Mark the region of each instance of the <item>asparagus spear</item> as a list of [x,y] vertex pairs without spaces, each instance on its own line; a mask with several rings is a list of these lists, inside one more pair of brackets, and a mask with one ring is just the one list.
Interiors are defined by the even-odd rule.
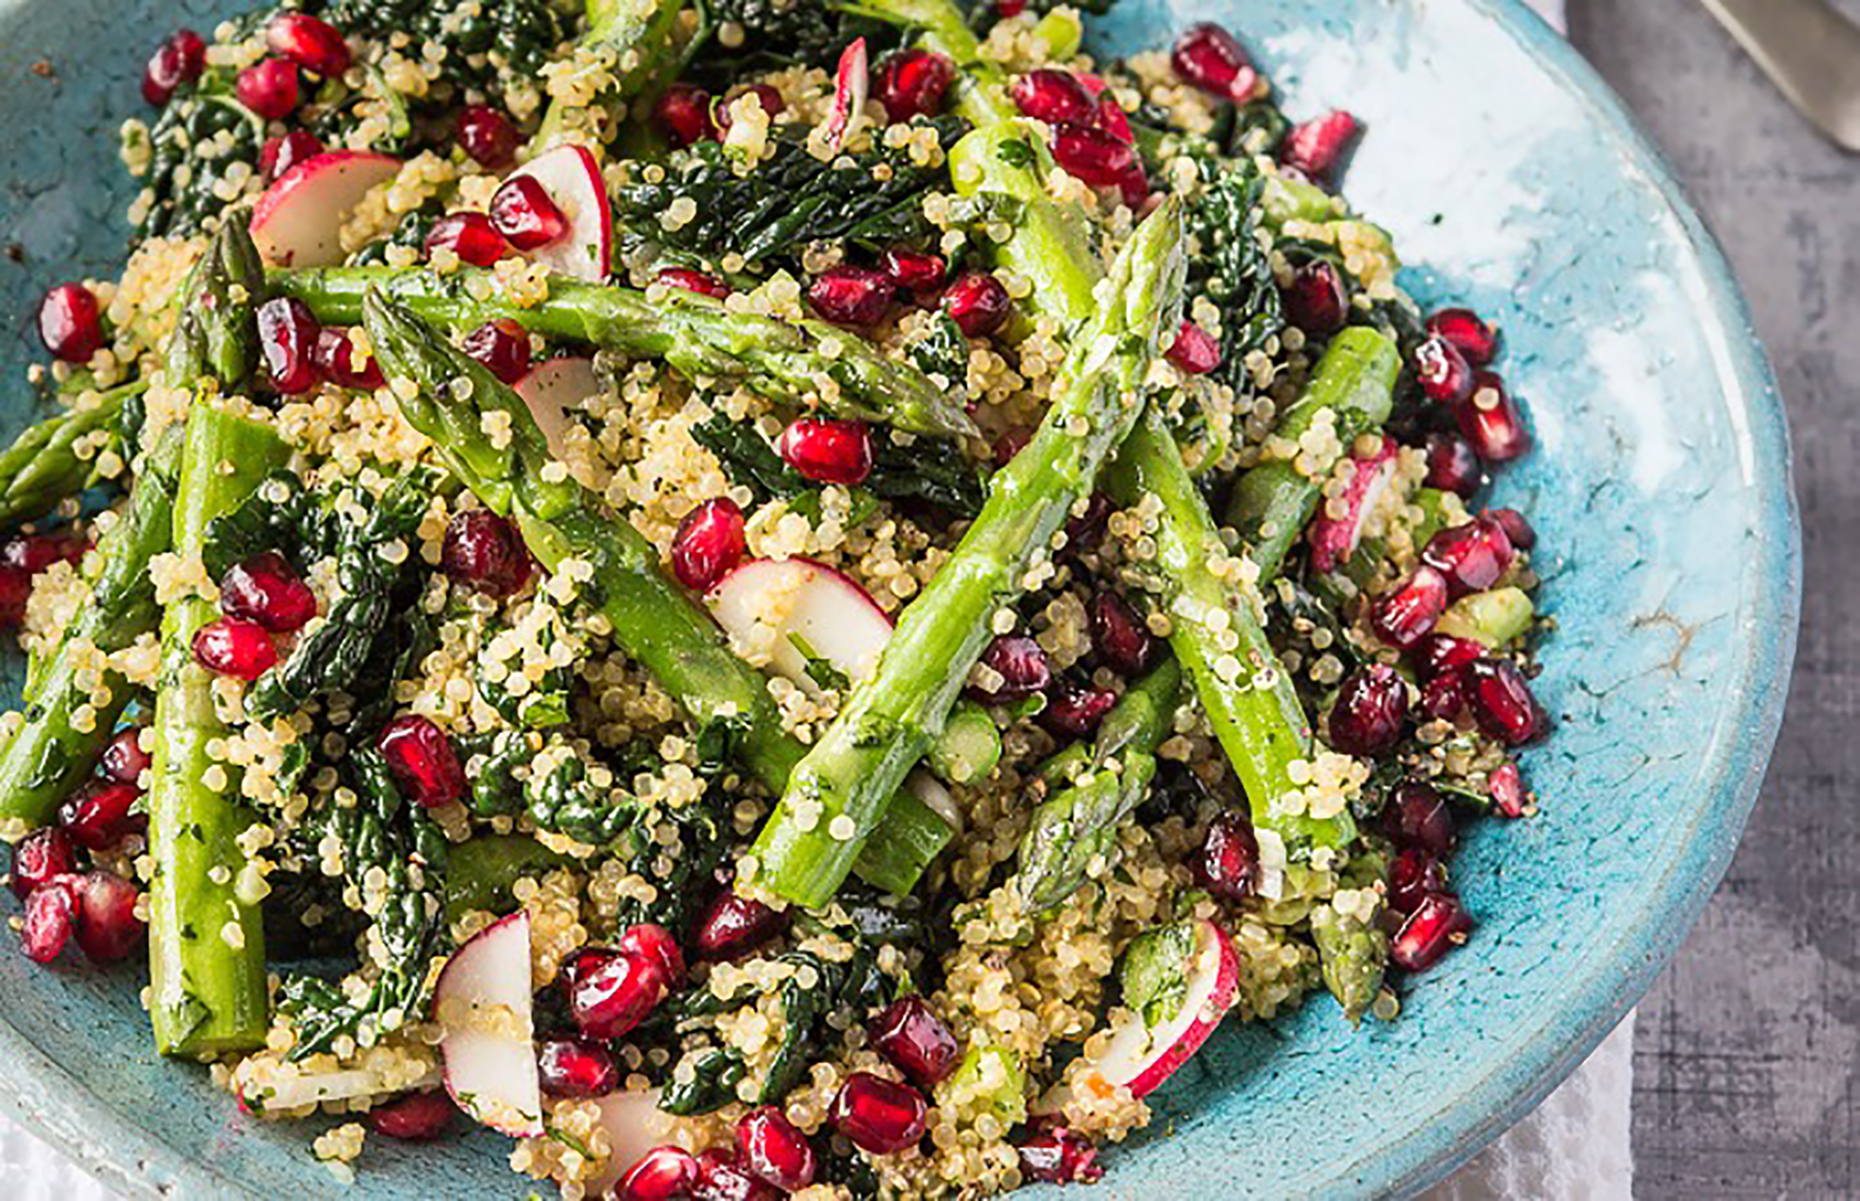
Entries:
[[273,271],[271,282],[281,294],[303,300],[323,322],[353,324],[362,319],[364,295],[377,289],[428,322],[463,328],[496,319],[510,319],[535,333],[587,343],[642,357],[661,358],[688,378],[737,378],[774,399],[796,402],[815,396],[828,411],[844,417],[885,422],[915,434],[969,436],[976,431],[960,400],[932,384],[921,372],[887,357],[864,339],[817,320],[788,322],[761,315],[731,312],[715,299],[672,288],[663,299],[651,300],[641,291],[552,278],[548,300],[523,308],[494,294],[480,301],[470,291],[476,273],[465,270],[443,278],[423,269],[358,267]]
[[1054,388],[1055,400],[1030,443],[992,478],[985,507],[934,579],[903,613],[871,677],[855,686],[844,708],[801,763],[757,841],[758,879],[782,895],[809,907],[826,903],[842,883],[860,848],[880,825],[899,783],[936,738],[990,635],[992,614],[1022,591],[1024,577],[1134,423],[1143,404],[1145,376],[1165,337],[1177,328],[1186,265],[1178,210],[1168,202],[1137,229],[1118,257],[1095,320],[1080,334]]
[[96,482],[97,454],[82,459],[75,451],[76,444],[99,429],[113,430],[120,421],[125,402],[148,388],[147,381],[138,381],[103,392],[99,403],[85,409],[63,411],[28,428],[0,455],[0,526],[9,526],[48,514],[61,502]]
[[[663,571],[653,545],[554,465],[542,433],[522,400],[510,388],[448,342],[405,306],[373,292],[364,303],[364,320],[385,371],[419,385],[415,395],[401,395],[400,405],[409,422],[432,439],[450,470],[491,510],[516,518],[530,549],[551,573],[572,562],[592,569],[588,595],[624,651],[647,669],[701,726],[722,723],[732,731],[731,745],[738,759],[771,790],[782,790],[805,750],[781,728],[780,718],[760,674],[733,653],[710,615]],[[860,869],[865,879],[891,891],[908,892],[922,870],[952,835],[946,822],[911,797],[899,804],[899,822]],[[484,435],[484,414],[508,413],[513,437],[500,450]]]

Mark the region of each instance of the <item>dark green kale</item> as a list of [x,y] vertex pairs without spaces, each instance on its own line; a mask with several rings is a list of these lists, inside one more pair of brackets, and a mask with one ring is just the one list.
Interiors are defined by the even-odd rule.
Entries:
[[[923,502],[955,517],[973,518],[986,500],[986,483],[974,462],[959,447],[940,439],[919,437],[909,446],[899,446],[881,430],[873,439],[874,463],[872,472],[857,490],[890,500]],[[814,510],[818,505],[818,487],[787,464],[753,426],[718,415],[692,428],[693,439],[716,455],[730,481],[750,488],[759,501],[777,498],[790,500],[797,511],[805,511],[802,501],[812,497]]]
[[[255,174],[265,137],[264,123],[232,96],[232,76],[227,71],[208,71],[197,84],[180,88],[146,132],[149,151],[148,167],[139,177],[151,200],[138,215],[132,235],[137,242],[153,237],[190,237],[203,231],[230,203],[215,193],[237,163]],[[197,153],[195,148],[211,144],[222,149],[209,158]]]
[[388,264],[387,252],[392,248],[399,247],[410,249],[423,256],[425,243],[434,224],[448,212],[447,197],[435,195],[417,208],[406,213],[391,232],[385,237],[366,244],[349,257],[347,266],[376,266]]
[[[825,0],[703,0],[699,5],[702,34],[691,47],[686,75],[697,83],[722,86],[734,82],[748,72],[794,65],[831,66],[845,47],[861,36],[881,46],[897,35],[892,26],[859,16]],[[740,26],[744,34],[737,46],[725,46],[717,35],[725,24]]]
[[1223,160],[1207,155],[1196,155],[1205,187],[1186,212],[1186,227],[1201,251],[1190,263],[1188,300],[1205,297],[1221,310],[1223,331],[1222,360],[1215,377],[1239,390],[1247,386],[1246,356],[1284,328],[1282,307],[1267,251],[1259,244],[1259,217],[1264,178],[1250,159]]
[[453,0],[449,3],[429,0],[334,0],[322,15],[348,35],[385,41],[396,33],[410,34],[416,58],[426,45],[444,46],[443,76],[457,86],[480,88],[495,96],[502,93],[500,69],[511,77],[534,81],[569,32],[556,6],[548,0]]

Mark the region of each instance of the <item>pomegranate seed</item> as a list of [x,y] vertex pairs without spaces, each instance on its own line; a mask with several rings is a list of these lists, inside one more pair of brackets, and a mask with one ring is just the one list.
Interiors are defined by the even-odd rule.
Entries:
[[569,1007],[577,1027],[589,1038],[608,1040],[624,1036],[650,1014],[667,992],[668,982],[657,962],[652,958],[609,951],[578,960],[569,984]]
[[1154,639],[1147,627],[1126,601],[1115,593],[1101,592],[1093,597],[1087,608],[1093,646],[1100,659],[1115,672],[1128,677],[1142,674],[1150,664],[1154,650]]
[[790,424],[779,437],[777,448],[782,458],[805,478],[823,483],[852,486],[862,483],[870,474],[874,463],[870,433],[862,422],[819,418],[801,418]]
[[776,1106],[765,1106],[752,1110],[740,1120],[735,1129],[736,1158],[742,1168],[766,1184],[787,1192],[797,1191],[812,1185],[817,1167],[814,1150],[805,1137]]
[[881,268],[887,279],[898,289],[913,292],[925,292],[940,286],[947,272],[947,264],[940,255],[916,252],[904,247],[894,247],[886,251],[881,259]]
[[460,110],[457,120],[456,135],[457,142],[470,158],[485,167],[495,169],[507,166],[513,162],[520,137],[512,121],[499,109],[486,105],[468,105]]
[[439,249],[449,250],[461,261],[477,267],[490,267],[506,254],[508,244],[488,215],[476,212],[461,212],[446,215],[433,224],[424,242],[424,254],[430,260]]
[[307,306],[301,301],[291,298],[278,297],[265,302],[257,311],[257,325],[262,353],[271,385],[277,392],[287,395],[297,395],[308,391],[318,381],[314,355],[320,327]]
[[1437,893],[1423,899],[1403,924],[1391,944],[1390,959],[1397,967],[1410,972],[1421,972],[1432,966],[1452,947],[1463,942],[1472,929],[1472,923],[1457,898],[1451,894]]
[[1167,359],[1185,375],[1199,375],[1211,372],[1220,365],[1222,356],[1219,341],[1193,321],[1183,319],[1177,337],[1167,353]]
[[85,364],[105,343],[100,309],[94,293],[79,283],[64,283],[49,289],[40,303],[37,320],[40,338],[47,351],[62,362]]
[[1412,656],[1424,678],[1428,679],[1466,667],[1484,656],[1484,647],[1476,641],[1439,634],[1435,634],[1420,642],[1415,648]]
[[1250,99],[1259,78],[1238,43],[1228,31],[1214,23],[1202,23],[1191,27],[1178,38],[1172,49],[1171,62],[1176,74],[1189,84],[1209,93],[1239,102]]
[[698,1201],[779,1201],[783,1195],[780,1190],[754,1177],[727,1152],[720,1149],[710,1149],[698,1155],[698,1179],[692,1197]]
[[1400,850],[1390,868],[1388,902],[1393,912],[1405,916],[1416,911],[1428,896],[1449,891],[1447,875],[1444,867],[1433,852],[1418,846],[1408,846]]
[[180,29],[163,41],[148,61],[141,82],[142,94],[147,103],[155,107],[165,106],[179,87],[197,80],[204,71],[207,46],[203,38],[191,29]]
[[359,370],[355,365],[355,349],[350,334],[333,326],[320,329],[312,354],[313,363],[320,374],[327,380],[343,388],[367,391],[373,391],[385,385],[385,378],[375,358],[371,355],[363,359]]
[[752,898],[743,898],[730,889],[723,889],[713,900],[695,932],[694,943],[698,959],[709,961],[734,959],[756,949],[781,933],[787,927],[788,915]]
[[1439,857],[1449,856],[1457,841],[1457,826],[1450,806],[1437,790],[1424,782],[1412,780],[1398,785],[1389,798],[1385,819],[1389,835],[1398,845],[1419,847]]
[[999,331],[1006,324],[1013,303],[1004,285],[992,274],[977,271],[964,274],[952,283],[943,295],[942,307],[967,337],[976,338],[988,337]]
[[1004,432],[993,444],[993,460],[997,469],[1005,466],[1017,456],[1032,439],[1033,431],[1025,427],[1014,427]]
[[1319,259],[1305,263],[1296,270],[1291,284],[1284,297],[1287,316],[1291,323],[1308,334],[1329,334],[1341,329],[1346,322],[1350,305],[1347,290],[1342,276],[1333,263]]
[[1023,1176],[1033,1181],[1058,1184],[1077,1183],[1092,1184],[1102,1179],[1105,1169],[1096,1162],[1097,1149],[1090,1140],[1064,1127],[1060,1127],[1031,1136],[1017,1147]]
[[1468,703],[1479,726],[1488,735],[1508,745],[1521,745],[1529,742],[1539,733],[1540,721],[1536,702],[1521,671],[1509,660],[1483,659],[1466,669]]
[[699,1182],[700,1168],[697,1158],[681,1148],[673,1146],[662,1146],[650,1150],[629,1169],[617,1184],[613,1196],[616,1201],[679,1201],[691,1197]]
[[1421,561],[1437,570],[1446,578],[1452,598],[1490,589],[1503,577],[1513,561],[1514,551],[1503,527],[1497,520],[1482,516],[1461,525],[1441,530],[1434,534],[1422,552]]
[[888,313],[895,295],[895,289],[890,280],[881,272],[854,266],[841,266],[830,269],[814,279],[808,288],[808,301],[826,321],[845,326],[870,327],[882,321]]
[[658,283],[718,299],[728,298],[732,291],[728,284],[705,273],[690,269],[673,267],[662,269],[656,278]]
[[1350,755],[1369,757],[1389,751],[1399,742],[1409,703],[1406,684],[1393,668],[1383,664],[1375,664],[1355,670],[1344,682],[1329,715],[1329,742],[1334,749]]
[[350,51],[340,32],[324,20],[298,12],[282,12],[273,18],[267,28],[267,45],[272,52],[290,60],[306,70],[326,78],[338,77],[348,69],[351,61]]
[[670,556],[674,575],[688,588],[700,593],[707,592],[741,562],[747,550],[744,516],[739,506],[727,497],[718,497],[703,502],[681,521],[675,532]]
[[1431,400],[1444,403],[1459,403],[1471,396],[1473,371],[1459,351],[1443,339],[1432,337],[1422,342],[1415,351],[1415,369],[1424,394]]
[[1474,367],[1486,367],[1496,357],[1498,346],[1498,332],[1471,311],[1463,308],[1453,308],[1434,313],[1427,321],[1427,331],[1453,345]]
[[457,1111],[443,1088],[410,1094],[370,1110],[365,1120],[372,1131],[387,1137],[408,1141],[430,1141],[445,1133]]
[[1503,817],[1514,819],[1525,816],[1528,799],[1519,767],[1516,763],[1507,762],[1492,772],[1488,778],[1487,791],[1496,811]]
[[1150,189],[1145,168],[1141,158],[1135,158],[1129,171],[1117,183],[1123,203],[1135,213],[1146,206],[1150,196]]
[[1531,448],[1531,438],[1524,426],[1521,412],[1499,376],[1489,371],[1480,371],[1475,375],[1473,393],[1470,399],[1455,406],[1453,412],[1460,429],[1485,462],[1506,462],[1520,457]]
[[1510,542],[1514,548],[1527,551],[1535,547],[1537,537],[1534,528],[1525,516],[1516,510],[1508,508],[1486,509],[1480,516],[1497,522],[1504,530]]
[[32,590],[34,577],[55,562],[78,563],[89,548],[87,541],[66,534],[21,535],[0,544],[0,625],[16,627],[23,623],[26,605]]
[[1202,887],[1219,898],[1237,902],[1252,894],[1257,878],[1259,855],[1256,837],[1247,815],[1237,810],[1225,810],[1217,815],[1209,825],[1202,847],[1190,866]]
[[75,876],[61,876],[46,882],[29,894],[25,901],[21,938],[23,952],[35,962],[50,963],[58,957],[74,932],[78,906],[75,883],[79,878]]
[[262,120],[283,120],[297,107],[301,95],[297,66],[284,58],[269,58],[240,71],[235,88],[238,100]]
[[997,0],[994,8],[999,20],[1010,20],[1021,15],[1026,10],[1026,0]]
[[223,618],[203,626],[196,632],[192,644],[193,657],[200,665],[217,674],[229,675],[249,681],[255,680],[278,662],[278,655],[270,634],[264,627],[253,622]]
[[1049,68],[1040,68],[1021,75],[1012,84],[1010,95],[1017,108],[1025,115],[1052,125],[1066,123],[1083,126],[1096,124],[1098,106],[1093,96],[1072,72]]
[[656,963],[670,985],[675,987],[683,981],[686,970],[683,954],[671,933],[661,926],[651,923],[637,923],[624,931],[616,943],[616,949],[625,954],[642,956]]
[[1117,694],[1105,689],[1081,689],[1065,689],[1057,696],[1049,699],[1048,706],[1038,715],[1042,726],[1058,738],[1080,739],[1090,736],[1117,701]]
[[745,96],[753,97],[757,106],[771,119],[785,110],[785,102],[777,89],[767,84],[755,84],[746,88],[723,103],[716,106],[714,117],[721,133],[729,131],[734,119],[733,109],[736,102]]
[[1353,114],[1343,110],[1334,110],[1315,119],[1295,126],[1287,135],[1280,152],[1281,160],[1314,179],[1331,179],[1361,132],[1361,124]]
[[393,719],[377,737],[377,746],[397,784],[418,805],[430,809],[444,806],[458,800],[465,791],[465,775],[454,746],[445,732],[427,717],[410,714]]
[[502,318],[481,325],[465,338],[463,348],[468,355],[479,362],[504,383],[514,385],[529,372],[531,359],[531,346],[528,332],[514,320]]
[[1054,128],[1052,149],[1055,160],[1067,173],[1094,187],[1117,187],[1128,177],[1137,161],[1134,149],[1103,132],[1083,125],[1061,124]]
[[653,123],[674,150],[707,140],[716,140],[718,132],[712,117],[712,96],[704,89],[688,84],[673,84],[662,92],[655,103],[652,116]]
[[280,553],[268,551],[251,557],[232,567],[220,581],[222,611],[229,617],[253,621],[274,632],[286,632],[299,629],[317,614],[317,601],[309,586],[302,581]]
[[34,831],[14,846],[12,854],[11,887],[16,896],[23,900],[36,889],[50,879],[73,872],[75,868],[75,856],[71,841],[64,831],[56,827],[46,827]]
[[[1113,506],[1107,495],[1095,491],[1087,500],[1084,513],[1068,517],[1065,529],[1067,540],[1066,549],[1077,554],[1087,553],[1096,549],[1102,538]],[[1100,646],[1100,654],[1105,653]]]
[[1466,705],[1466,683],[1463,671],[1455,670],[1438,675],[1427,681],[1423,687],[1420,703],[1422,710],[1432,718],[1445,721],[1455,721]]
[[1484,483],[1483,466],[1471,443],[1459,434],[1451,432],[1438,432],[1428,435],[1426,442],[1427,467],[1426,486],[1455,493],[1463,498],[1472,496]]
[[947,92],[955,77],[955,67],[949,58],[935,52],[913,49],[893,54],[886,59],[878,75],[876,91],[891,123],[909,122],[915,116],[932,116],[941,110]]
[[1033,638],[1023,635],[1003,635],[995,638],[981,655],[981,663],[1000,676],[1000,683],[992,690],[974,689],[984,700],[993,704],[1015,704],[1047,690],[1053,678],[1050,663],[1044,651]]
[[105,963],[123,959],[140,943],[146,927],[135,911],[141,893],[135,884],[110,872],[95,870],[78,879],[74,886],[77,904],[76,938],[85,955],[94,962]]
[[261,151],[259,162],[261,174],[266,182],[275,181],[296,165],[322,153],[324,147],[314,135],[304,130],[293,130],[285,134],[267,139]]
[[542,1090],[549,1096],[580,1098],[602,1096],[615,1090],[621,1080],[616,1060],[604,1045],[576,1038],[555,1038],[543,1041],[538,1053],[538,1071]]
[[560,240],[569,232],[566,218],[540,182],[531,176],[518,176],[505,181],[494,194],[488,210],[492,224],[512,246],[521,251],[533,250]]
[[961,1049],[955,1037],[921,996],[901,997],[882,1012],[868,1031],[872,1047],[923,1088],[932,1088],[948,1076],[957,1065]]
[[136,785],[93,781],[79,789],[60,806],[57,816],[58,824],[73,840],[91,850],[103,850],[117,844],[132,828],[130,809],[143,794]]
[[442,542],[441,568],[452,581],[501,599],[515,594],[527,583],[531,573],[531,558],[516,527],[506,519],[485,509],[463,510],[451,519]]
[[1134,134],[1126,114],[1114,96],[1107,91],[1101,91],[1097,98],[1096,107],[1097,125],[1110,137],[1127,145],[1134,145]]
[[926,1131],[927,1106],[922,1095],[910,1087],[867,1072],[855,1072],[846,1081],[834,1100],[831,1117],[838,1131],[860,1148],[874,1154],[891,1154],[915,1145]]
[[1422,565],[1401,587],[1384,595],[1376,601],[1371,610],[1372,625],[1378,635],[1391,645],[1406,649],[1431,632],[1448,604],[1448,585],[1444,576],[1430,566]]

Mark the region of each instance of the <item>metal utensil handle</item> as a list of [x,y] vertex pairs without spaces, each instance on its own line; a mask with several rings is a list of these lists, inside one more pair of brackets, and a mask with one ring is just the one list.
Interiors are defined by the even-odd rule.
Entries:
[[1850,150],[1860,150],[1860,28],[1823,0],[1702,0],[1798,109],[1838,143]]

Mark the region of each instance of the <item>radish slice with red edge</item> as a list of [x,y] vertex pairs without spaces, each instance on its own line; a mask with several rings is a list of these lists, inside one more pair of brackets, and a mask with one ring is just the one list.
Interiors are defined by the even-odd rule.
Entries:
[[1151,1092],[1192,1057],[1226,1015],[1237,990],[1239,961],[1226,934],[1211,921],[1193,919],[1148,931],[1133,941],[1125,952],[1119,970],[1125,1012],[1094,1067],[1081,1082],[1094,1090],[1125,1086],[1139,1099]]
[[446,962],[434,989],[434,1012],[445,1031],[439,1044],[445,1088],[461,1110],[486,1126],[512,1136],[525,1137],[543,1134],[541,1091],[533,1040],[530,919],[527,910],[519,910],[475,934]]
[[738,646],[758,659],[765,650],[771,667],[811,696],[870,677],[892,632],[892,621],[860,585],[835,569],[805,558],[781,560],[751,560],[735,568],[719,581],[706,598],[715,617]]
[[567,222],[567,232],[561,238],[527,252],[527,257],[567,277],[593,283],[605,281],[611,269],[613,236],[612,215],[607,189],[596,159],[586,148],[576,145],[559,145],[536,157],[508,178],[529,177],[539,183]]
[[340,239],[341,229],[370,190],[396,177],[402,165],[399,159],[377,153],[340,150],[318,154],[291,167],[262,193],[253,210],[249,230],[264,262],[271,266],[302,268],[339,265],[346,257]]
[[[1360,545],[1364,526],[1385,495],[1396,474],[1397,449],[1393,439],[1384,437],[1376,454],[1366,456],[1352,456],[1355,472],[1341,497],[1324,499],[1308,530],[1308,537],[1312,550],[1312,567],[1320,573],[1328,573],[1340,567],[1354,555]],[[1338,501],[1342,503],[1345,513],[1340,517],[1329,516],[1328,509]]]
[[658,1088],[612,1093],[597,1099],[600,1127],[607,1133],[610,1152],[599,1173],[587,1186],[587,1196],[603,1196],[647,1152],[668,1141],[669,1131],[655,1134],[655,1119],[661,1094]]
[[581,409],[587,398],[600,394],[606,389],[589,357],[563,356],[545,360],[535,365],[515,386],[545,436],[551,454],[560,461],[566,459],[566,436],[574,423],[571,413]]
[[857,39],[842,52],[836,70],[833,104],[824,128],[828,148],[837,152],[850,134],[857,118],[862,114],[869,94],[869,63],[865,38]]

